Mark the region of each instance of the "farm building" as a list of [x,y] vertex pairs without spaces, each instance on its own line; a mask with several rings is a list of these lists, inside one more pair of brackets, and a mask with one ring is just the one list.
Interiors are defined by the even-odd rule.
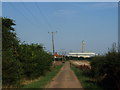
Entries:
[[68,57],[75,58],[80,58],[84,59],[93,57],[97,54],[93,53],[70,53],[66,56]]

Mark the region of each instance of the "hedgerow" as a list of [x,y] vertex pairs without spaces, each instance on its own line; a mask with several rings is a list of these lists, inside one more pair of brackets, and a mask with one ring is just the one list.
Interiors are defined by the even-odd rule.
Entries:
[[120,88],[119,84],[120,86],[120,52],[117,52],[119,51],[114,48],[116,47],[112,47],[111,50],[109,50],[107,54],[103,56],[97,56],[92,59],[91,64],[92,69],[91,70],[92,77],[95,78],[96,82],[97,82],[103,87],[107,89],[108,88],[110,89],[111,88],[115,90],[119,90]]
[[50,70],[50,68],[52,64],[52,59],[51,54],[50,54],[45,51],[44,50],[42,45],[36,44],[29,44],[23,43],[21,44],[17,37],[16,32],[15,34],[15,29],[12,27],[15,26],[15,21],[11,20],[13,19],[6,18],[2,18],[2,81],[3,87],[5,86],[10,87],[11,85],[14,86],[19,86],[22,79],[33,79],[45,74],[46,71]]

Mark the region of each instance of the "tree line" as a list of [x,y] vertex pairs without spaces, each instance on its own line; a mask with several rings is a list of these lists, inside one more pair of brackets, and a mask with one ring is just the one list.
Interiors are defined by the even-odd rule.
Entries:
[[16,32],[15,34],[15,28],[14,30],[15,25],[16,25],[14,20],[7,18],[2,18],[2,82],[3,86],[6,86],[10,87],[11,85],[16,87],[21,85],[20,84],[21,80],[26,79],[33,79],[45,74],[46,71],[49,71],[52,65],[52,59],[51,54],[46,52],[43,47],[42,45],[38,44],[31,44],[21,43],[17,36]]

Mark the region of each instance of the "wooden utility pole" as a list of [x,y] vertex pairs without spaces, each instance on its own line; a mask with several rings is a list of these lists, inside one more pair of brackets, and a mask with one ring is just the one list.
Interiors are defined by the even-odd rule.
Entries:
[[54,52],[55,54],[54,43],[54,33],[57,33],[57,31],[55,32],[47,32],[52,34],[52,43],[53,55],[54,62],[55,64]]

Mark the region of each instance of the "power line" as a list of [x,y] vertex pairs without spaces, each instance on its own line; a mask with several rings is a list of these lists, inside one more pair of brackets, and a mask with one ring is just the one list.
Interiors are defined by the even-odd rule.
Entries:
[[11,5],[15,10],[16,8],[16,12],[17,10],[20,14],[19,15],[23,16],[29,23],[33,24],[35,23],[31,22],[32,21],[28,19],[27,16],[26,16],[17,8],[11,3],[8,4]]
[[[46,17],[43,13],[41,9],[38,5],[39,4],[35,3],[36,8],[38,9],[39,13],[44,19],[44,20],[49,28],[52,30],[53,30],[52,26],[51,25]],[[25,11],[27,11],[29,14],[30,12],[31,17],[35,19],[35,21],[37,21],[38,22],[37,25],[39,22],[39,19],[29,10],[28,6],[27,8],[25,4],[24,3],[26,2],[23,2],[22,5],[23,6]],[[32,21],[28,19],[26,15],[24,15],[22,11],[21,11],[17,8],[11,3],[11,6],[18,11],[19,11],[20,14],[26,19],[27,19],[27,21],[32,23],[33,25],[33,22],[30,22]],[[36,25],[35,22],[34,25]],[[21,9],[22,9],[22,8],[21,7]],[[27,10],[25,10],[25,9],[26,9]]]
[[[42,11],[39,5],[37,4],[39,3],[34,3],[40,14],[44,19],[44,20],[47,25],[51,30],[52,31],[54,29],[50,23],[50,21],[48,20],[46,16]],[[59,29],[61,29],[60,24],[58,28]],[[62,22],[61,25],[63,26]]]
[[49,28],[51,28],[52,31],[53,29],[51,25],[48,21],[48,20],[44,14],[43,13],[41,9],[38,5],[37,3],[34,3],[39,12],[44,19]]
[[37,25],[39,22],[39,21],[38,17],[37,19],[35,15],[34,17],[34,15],[26,5],[24,4],[25,2],[22,3],[23,7],[27,10],[27,12],[31,13],[30,14],[35,20],[36,21],[38,22]]
[[[34,29],[32,30],[36,29],[32,26],[36,26],[39,28],[41,28],[37,26],[37,24],[40,22],[38,21],[38,23],[36,22],[35,23],[33,22],[22,12],[24,10],[20,11],[21,10],[16,7],[14,7],[16,6],[11,3],[11,6],[19,12],[21,16],[23,16],[30,24],[31,22],[30,26]],[[25,12],[27,10],[31,15],[33,17],[34,19],[34,17],[31,11],[30,12],[28,8],[26,8]],[[23,5],[22,3],[22,5],[24,8],[25,10],[25,4]],[[36,21],[39,19],[35,18],[34,21]],[[22,9],[22,8],[21,7],[21,9]],[[23,20],[23,22],[24,22],[24,21]],[[32,25],[31,26],[31,24],[32,24]]]

